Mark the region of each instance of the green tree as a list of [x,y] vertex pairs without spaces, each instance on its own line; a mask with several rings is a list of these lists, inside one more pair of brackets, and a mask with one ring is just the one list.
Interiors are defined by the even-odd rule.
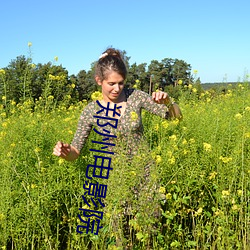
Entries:
[[60,65],[60,66],[53,65],[51,64],[53,63],[49,62],[45,64],[41,64],[39,63],[36,67],[36,69],[33,75],[32,86],[33,99],[37,99],[41,96],[45,98],[46,99],[50,94],[54,97],[56,101],[62,101],[65,95],[70,93],[70,82],[68,78],[68,71]]
[[186,63],[185,61],[177,59],[175,59],[173,64],[172,67],[172,73],[171,71],[172,77],[172,82],[175,87],[180,79],[183,83],[183,85],[188,85],[188,84],[193,82],[193,79],[191,75],[191,65]]
[[31,60],[29,57],[28,59],[24,56],[19,56],[14,60],[12,60],[6,69],[6,86],[7,96],[8,100],[14,100],[18,102],[27,98],[25,97],[31,97],[32,95],[31,78],[32,80],[32,67]]
[[90,100],[91,96],[91,95],[93,92],[98,90],[98,86],[94,79],[94,70],[93,66],[94,66],[92,63],[92,69],[87,72],[84,70],[82,70],[78,73],[77,78],[77,88],[76,86],[79,95],[79,99],[80,101],[84,99],[86,100]]

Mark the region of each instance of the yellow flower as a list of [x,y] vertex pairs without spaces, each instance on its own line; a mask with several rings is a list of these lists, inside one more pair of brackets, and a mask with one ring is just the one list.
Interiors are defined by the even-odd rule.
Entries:
[[54,59],[56,61],[58,61],[58,56],[55,56]]
[[168,158],[168,161],[172,166],[175,162],[175,157],[173,155],[169,160]]
[[235,210],[239,210],[239,208],[237,204],[235,204],[232,206],[232,210],[237,211]]
[[135,176],[137,175],[135,171],[131,171],[130,173]]
[[12,152],[11,151],[7,153],[7,157],[11,157],[12,156]]
[[182,85],[183,81],[182,80],[178,80],[178,84],[181,85]]
[[211,152],[212,148],[211,144],[207,143],[204,142],[203,145],[204,150],[208,152]]
[[8,123],[7,122],[3,122],[2,125],[3,127],[7,127],[8,125]]
[[183,145],[186,145],[187,144],[187,140],[184,138],[182,142]]
[[17,104],[16,103],[13,99],[11,102],[12,107],[13,106]]
[[175,119],[171,121],[171,124],[175,126],[178,125],[179,121],[178,119]]
[[33,184],[31,184],[31,188],[33,189],[37,187],[37,185]]
[[156,131],[160,130],[159,129],[159,124],[155,124],[154,129]]
[[131,119],[132,121],[136,121],[138,118],[138,114],[136,112],[132,111],[130,114]]
[[248,133],[245,133],[245,138],[250,138],[250,132],[246,132]]
[[223,215],[223,211],[222,211],[218,209],[214,212],[215,216]]
[[49,74],[49,80],[55,80],[56,77],[51,74]]
[[223,190],[222,193],[222,197],[225,197],[230,195],[230,191],[228,190]]
[[193,93],[196,93],[197,91],[196,87],[195,89],[194,87],[192,90]]
[[235,117],[237,120],[241,120],[242,119],[242,115],[239,113],[238,112],[235,116]]
[[28,47],[31,47],[32,45],[32,43],[30,42],[28,42]]
[[166,154],[169,158],[170,157],[173,155],[173,152],[169,150],[168,150]]
[[176,141],[177,140],[177,136],[175,135],[171,135],[173,136],[169,136],[169,139],[173,141]]
[[141,82],[139,81],[141,80],[137,79],[135,81],[137,84]]
[[6,96],[2,96],[2,100],[6,100]]
[[192,89],[192,84],[188,84],[188,88],[191,89]]
[[162,161],[162,159],[160,155],[156,155],[156,159],[155,160],[157,164],[161,163]]
[[166,199],[171,199],[172,197],[171,193],[167,193],[169,194],[166,194]]
[[93,92],[91,95],[91,99],[94,101],[99,100],[99,101],[103,99],[103,96],[101,92],[97,91]]
[[237,193],[240,197],[243,193],[243,191],[241,190],[237,190]]
[[4,214],[0,214],[0,221],[4,219],[5,218]]
[[193,73],[196,74],[198,73],[198,70],[193,70]]
[[48,100],[53,100],[54,98],[54,96],[50,95],[48,96]]
[[194,215],[197,216],[202,214],[203,208],[201,206],[195,213]]
[[159,189],[159,193],[163,193],[163,195],[166,191],[165,187],[160,187]]
[[82,208],[83,209],[89,209],[89,207],[86,203]]
[[194,138],[190,138],[189,141],[189,143],[193,144],[194,142],[195,144],[195,139]]
[[165,119],[162,123],[162,127],[166,129],[168,127],[168,123]]
[[38,147],[37,147],[33,150],[37,153],[41,151],[42,150]]
[[71,85],[72,90],[73,89],[75,88],[75,84],[73,82]]
[[219,159],[222,160],[223,163],[227,163],[233,160],[232,159],[231,157],[226,157],[220,156]]
[[5,75],[5,70],[4,69],[0,69],[0,75]]
[[111,216],[111,214],[107,212],[105,214],[107,218],[110,218]]
[[133,86],[134,89],[137,89],[137,85],[135,83]]
[[59,165],[63,164],[64,163],[64,159],[62,158],[61,157],[58,161]]
[[208,178],[210,180],[215,178],[217,174],[217,172],[211,172]]
[[245,109],[246,111],[250,111],[250,107],[248,105]]

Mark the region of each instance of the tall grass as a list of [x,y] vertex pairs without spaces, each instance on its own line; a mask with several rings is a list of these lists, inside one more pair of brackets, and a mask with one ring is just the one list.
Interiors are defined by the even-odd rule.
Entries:
[[[55,108],[53,97],[47,100],[45,110],[41,100],[34,103],[28,100],[19,105],[9,101],[7,116],[5,109],[1,105],[0,146],[1,155],[0,182],[0,248],[5,249],[124,249],[116,244],[121,240],[120,244],[127,245],[134,249],[248,249],[250,242],[249,236],[250,230],[249,210],[250,184],[250,90],[248,84],[239,84],[236,88],[230,89],[225,93],[214,96],[208,91],[198,95],[194,92],[182,94],[179,101],[184,117],[183,121],[167,121],[145,112],[143,116],[145,135],[152,151],[143,151],[130,161],[121,151],[119,158],[112,160],[112,173],[107,181],[108,191],[104,210],[103,226],[98,235],[76,233],[76,226],[81,224],[78,218],[79,208],[86,206],[82,199],[86,168],[93,160],[93,153],[89,151],[91,140],[97,136],[92,133],[78,160],[74,162],[66,162],[52,155],[54,144],[59,140],[71,142],[80,114],[86,103],[80,103],[70,106],[61,104],[59,108]],[[156,197],[148,197],[149,189],[145,189],[137,200],[130,190],[143,180],[143,167],[152,161],[149,188],[157,187],[157,191],[164,199],[156,202]],[[128,216],[123,215],[124,201],[132,205],[132,214]],[[160,219],[155,215],[153,207],[160,203]]]

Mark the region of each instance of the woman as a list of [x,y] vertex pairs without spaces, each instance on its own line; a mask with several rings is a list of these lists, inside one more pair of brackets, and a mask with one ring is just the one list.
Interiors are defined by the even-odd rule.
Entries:
[[[145,156],[138,165],[132,162],[133,156],[138,155],[138,151],[143,140],[143,128],[141,116],[141,109],[143,108],[154,114],[166,119],[175,118],[181,118],[182,114],[177,104],[171,101],[167,93],[159,91],[152,94],[152,97],[143,91],[132,89],[126,89],[124,85],[127,74],[127,70],[120,51],[109,47],[100,57],[96,64],[95,73],[95,79],[97,84],[101,86],[103,99],[100,102],[102,106],[107,107],[108,102],[111,108],[118,107],[116,117],[118,120],[117,128],[111,128],[111,134],[116,134],[117,138],[113,141],[117,143],[112,150],[116,153],[114,157],[119,156],[124,148],[127,156],[127,157],[114,171],[120,171],[115,173],[111,183],[115,183],[119,188],[115,186],[109,186],[113,196],[118,197],[120,206],[125,214],[126,219],[140,210],[143,204],[150,206],[151,212],[151,216],[155,216],[152,213],[156,207],[152,205],[154,199],[153,197],[158,184],[149,185],[149,166],[153,163],[149,163],[148,159],[147,149],[143,151]],[[70,161],[77,159],[90,133],[93,126],[96,125],[96,118],[92,117],[101,109],[99,105],[93,101],[85,107],[80,117],[77,130],[71,144],[65,143],[58,141],[53,151],[54,155],[58,156]],[[134,177],[132,181],[127,178],[127,171],[130,166],[134,170],[143,167],[142,175]],[[122,227],[119,224],[121,220],[121,214],[117,214],[113,219],[113,230],[116,231]],[[148,211],[144,210],[145,217],[150,216]],[[122,169],[125,169],[125,175],[121,175]],[[118,243],[123,237],[121,234],[117,242]],[[137,197],[142,197],[140,203],[136,203],[140,198]],[[111,207],[112,200],[107,200]],[[125,191],[119,191],[125,186]],[[109,113],[108,116],[113,117],[113,114]],[[128,228],[128,221],[125,223]],[[128,195],[128,193],[133,193],[133,195]]]
[[[100,102],[105,107],[109,101],[111,106],[115,104],[122,107],[118,110],[120,113],[120,117],[116,116],[119,120],[118,125],[117,132],[120,132],[120,136],[127,137],[127,142],[132,148],[136,148],[136,144],[138,144],[142,138],[143,132],[143,128],[141,118],[141,108],[144,108],[150,112],[164,118],[181,118],[182,116],[180,109],[176,103],[172,102],[167,93],[159,91],[152,93],[152,98],[144,92],[132,89],[124,89],[124,84],[127,74],[127,70],[120,51],[110,48],[101,55],[96,65],[95,79],[98,85],[100,85],[102,89],[103,100]],[[91,102],[83,111],[81,115],[76,133],[72,143],[69,144],[58,141],[54,149],[53,154],[69,161],[77,159],[83,146],[87,139],[92,127],[97,121],[92,117],[100,107],[95,102]],[[131,123],[131,114],[133,111],[137,120]]]

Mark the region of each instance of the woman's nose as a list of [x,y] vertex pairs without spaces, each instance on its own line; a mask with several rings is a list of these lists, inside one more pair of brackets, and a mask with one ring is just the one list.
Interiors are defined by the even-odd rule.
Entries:
[[114,88],[116,92],[119,92],[119,88],[120,90],[119,85],[120,84],[116,84],[115,83]]

